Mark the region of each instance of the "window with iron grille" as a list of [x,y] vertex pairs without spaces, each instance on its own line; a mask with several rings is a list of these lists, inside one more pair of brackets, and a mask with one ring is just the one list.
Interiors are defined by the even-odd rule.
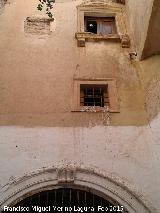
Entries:
[[[97,195],[89,191],[90,190],[86,191],[77,189],[67,188],[60,188],[58,189],[48,190],[40,192],[36,194],[34,194],[24,199],[19,202],[13,207],[10,208],[18,207],[16,208],[20,209],[26,207],[30,210],[26,212],[33,213],[35,213],[40,212],[40,208],[42,213],[43,212],[57,212],[55,213],[62,212],[70,213],[81,212],[86,212],[90,213],[94,211],[94,212],[98,212],[102,213],[105,211],[103,210],[98,210],[98,206],[100,206],[111,211],[118,212],[127,213],[123,206],[119,205],[116,201],[113,201],[109,198],[104,199],[104,198]],[[14,211],[15,212],[19,212],[17,213],[23,212],[18,210]],[[7,211],[3,211],[2,213],[3,213]]]
[[80,85],[80,105],[83,106],[98,106],[100,107],[109,106],[108,88],[108,85],[89,85],[84,84]]
[[81,78],[83,79],[77,78],[79,79],[74,79],[73,89],[72,104],[72,112],[82,112],[86,110],[88,111],[90,110],[95,112],[99,112],[104,110],[107,108],[111,112],[119,112],[119,106],[117,89],[116,84],[116,80],[111,78],[110,79],[106,78],[88,79]]

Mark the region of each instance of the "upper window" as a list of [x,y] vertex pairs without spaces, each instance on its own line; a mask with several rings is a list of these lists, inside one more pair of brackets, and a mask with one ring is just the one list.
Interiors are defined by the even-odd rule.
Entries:
[[[81,47],[85,47],[86,40],[87,41],[100,41],[105,40],[115,42],[121,42],[123,48],[127,48],[130,47],[130,42],[126,27],[125,18],[125,10],[123,5],[122,4],[126,1],[122,0],[115,0],[112,2],[88,0],[77,6],[77,19],[78,17],[77,24],[77,31],[75,34],[75,36],[77,40],[77,46]],[[121,3],[121,4],[116,4],[113,2]]]
[[109,34],[113,34],[117,33],[115,19],[115,17],[105,17],[107,18],[99,17],[91,17],[85,16],[84,18],[85,28],[85,32],[90,32],[92,33],[105,35]]

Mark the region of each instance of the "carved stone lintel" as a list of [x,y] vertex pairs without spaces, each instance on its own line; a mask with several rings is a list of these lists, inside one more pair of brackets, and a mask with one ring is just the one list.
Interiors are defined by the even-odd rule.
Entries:
[[128,35],[126,34],[124,35],[122,35],[121,40],[122,48],[129,48],[130,46],[130,39]]
[[57,171],[58,183],[67,183],[74,182],[74,179],[75,171],[71,169],[67,169],[61,168],[63,169],[58,169]]
[[82,4],[81,3],[82,7],[84,5],[107,5],[107,4],[112,2],[112,0],[84,0]]
[[86,0],[82,3],[85,4],[87,5],[88,4],[103,4],[108,3],[111,1],[109,0]]
[[118,5],[116,6],[115,2],[116,3],[118,3],[122,5],[120,6],[124,6],[121,4],[126,4],[125,3],[125,0],[83,0],[83,2],[78,6],[107,6],[115,4],[113,5],[116,7],[118,7]]

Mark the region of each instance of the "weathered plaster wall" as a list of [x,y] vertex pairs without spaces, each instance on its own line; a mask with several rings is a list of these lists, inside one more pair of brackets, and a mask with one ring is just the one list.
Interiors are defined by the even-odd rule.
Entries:
[[147,37],[146,40],[144,48],[142,55],[142,58],[144,58],[148,57],[152,55],[155,55],[160,53],[160,46],[159,42],[160,38],[160,1],[158,0],[154,0],[152,11],[152,12],[149,24]]
[[[76,6],[81,1],[75,1],[55,4],[55,21],[54,25],[55,29],[51,36],[40,36],[24,34],[24,22],[27,17],[35,12],[36,2],[31,0],[26,1],[16,0],[5,8],[5,12],[0,16],[0,47],[1,51],[0,72],[0,166],[0,193],[3,187],[11,181],[44,167],[73,164],[77,166],[104,171],[111,176],[116,177],[135,193],[151,208],[151,213],[160,212],[159,173],[159,134],[160,119],[158,115],[159,109],[156,96],[159,90],[158,78],[159,56],[140,63],[130,62],[128,54],[128,50],[122,49],[120,44],[106,42],[94,43],[87,43],[85,48],[78,48],[74,36],[77,24],[76,15]],[[116,77],[120,103],[120,113],[111,115],[111,124],[116,126],[104,126],[101,113],[71,113],[71,102],[73,77]],[[146,112],[145,99],[147,99],[147,109],[151,118],[156,117],[148,126],[148,116]],[[142,36],[135,33],[136,41]],[[132,26],[135,15],[133,10]],[[140,13],[139,7],[135,9]],[[136,18],[135,24],[140,20]],[[152,104],[156,100],[157,105]],[[153,110],[157,112],[154,115]]]
[[3,191],[3,186],[17,179],[40,169],[52,166],[59,167],[67,165],[73,165],[77,167],[84,167],[90,169],[98,169],[98,171],[103,172],[114,178],[115,178],[126,186],[133,192],[151,208],[153,213],[160,211],[160,207],[159,200],[160,196],[159,191],[159,150],[159,120],[157,117],[151,124],[151,126],[136,127],[132,126],[128,127],[106,127],[98,126],[90,128],[83,128],[79,127],[71,128],[58,128],[60,127],[50,128],[43,128],[1,127],[0,130],[0,136],[1,140],[0,147],[0,163],[1,177],[0,179],[1,191]]
[[122,49],[120,43],[102,42],[88,42],[85,48],[78,48],[75,36],[77,29],[77,11],[76,6],[81,1],[71,1],[64,3],[56,3],[54,9],[55,23],[53,23],[54,32],[49,36],[43,36],[29,35],[24,33],[24,22],[26,17],[35,13],[37,4],[36,1],[29,0],[25,2],[17,0],[6,6],[5,13],[1,14],[0,25],[1,30],[0,35],[0,47],[2,52],[0,64],[1,68],[0,83],[1,88],[0,93],[1,100],[0,101],[0,125],[17,125],[34,126],[38,125],[45,126],[88,126],[90,121],[93,125],[102,124],[102,115],[99,113],[92,115],[89,113],[71,113],[71,101],[73,90],[73,77],[96,78],[117,78],[118,93],[121,113],[112,114],[112,124],[119,125],[117,124],[128,125],[140,125],[146,123],[146,114],[144,110],[144,96],[137,74],[136,70],[129,59],[128,49]]
[[[155,54],[159,52],[159,25],[160,21],[159,20],[160,16],[159,5],[159,1],[154,0],[148,1],[150,0],[143,0],[141,1],[137,0],[133,1],[129,0],[127,2],[127,13],[128,13],[127,17],[130,33],[132,44],[131,49],[138,52],[138,58],[145,57]],[[159,97],[160,85],[159,81],[160,77],[159,73],[160,61],[160,56],[154,56],[142,61],[137,61],[134,66],[137,67],[137,71],[138,71],[142,87],[143,87],[145,95],[145,103],[148,115],[148,120],[153,119],[157,115],[160,110],[160,101]]]
[[133,50],[138,52],[138,57],[141,58],[142,53],[145,43],[145,41],[147,36],[149,23],[152,11],[153,1],[155,0],[128,0],[126,1],[127,5],[128,25],[132,42],[132,46]]
[[160,66],[160,56],[156,55],[158,56],[154,56],[140,62],[136,62],[135,65],[137,68],[142,86],[144,91],[145,97],[145,103],[148,116],[148,120],[152,120],[153,118],[157,116],[160,111],[160,72],[159,74]]

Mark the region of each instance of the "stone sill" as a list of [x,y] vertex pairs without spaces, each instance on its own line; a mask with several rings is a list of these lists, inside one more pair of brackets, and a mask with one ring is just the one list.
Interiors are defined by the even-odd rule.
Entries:
[[109,109],[107,112],[105,107],[98,107],[98,106],[93,108],[92,106],[88,107],[80,107],[77,109],[72,110],[71,112],[84,112],[99,113],[108,113],[106,112],[111,113],[120,113],[120,110],[116,109]]
[[121,37],[117,34],[107,34],[109,35],[96,34],[88,32],[77,32],[76,34],[75,32],[75,37],[77,40],[77,46],[80,47],[85,47],[85,42],[89,40],[100,41],[107,41],[105,40],[109,41],[122,43],[121,44],[123,49],[124,48],[129,48],[130,46],[130,41],[128,35],[122,35]]

